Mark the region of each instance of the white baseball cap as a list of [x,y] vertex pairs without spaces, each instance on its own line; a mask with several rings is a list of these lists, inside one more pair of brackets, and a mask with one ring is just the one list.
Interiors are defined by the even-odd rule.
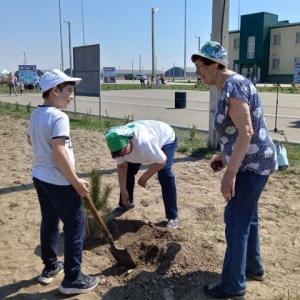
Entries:
[[79,84],[82,79],[83,78],[76,78],[70,77],[58,69],[53,69],[53,70],[46,72],[41,78],[39,84],[42,90],[42,92],[44,92],[64,82],[75,82],[76,85]]

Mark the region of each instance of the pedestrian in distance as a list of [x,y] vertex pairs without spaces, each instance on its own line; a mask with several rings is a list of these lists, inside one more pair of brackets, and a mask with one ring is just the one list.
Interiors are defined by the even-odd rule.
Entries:
[[264,280],[265,272],[260,253],[258,218],[258,201],[270,175],[275,172],[277,164],[276,157],[276,150],[269,133],[265,120],[260,98],[252,82],[241,75],[227,69],[228,62],[226,60],[227,51],[217,42],[210,41],[205,44],[198,53],[192,55],[191,59],[196,67],[196,73],[205,84],[216,86],[218,95],[213,123],[220,143],[221,153],[210,162],[212,168],[217,172],[225,169],[221,182],[221,193],[227,203],[224,211],[225,233],[227,245],[220,282],[203,286],[203,291],[206,296],[215,299],[246,299],[246,276],[258,281]]
[[[33,157],[32,161],[33,167],[32,173],[33,181],[39,200],[42,218],[40,230],[41,257],[45,267],[38,279],[41,284],[50,284],[55,276],[64,272],[64,278],[59,287],[59,291],[64,294],[79,294],[87,292],[95,288],[99,282],[98,277],[91,277],[82,273],[81,269],[83,245],[83,240],[85,229],[85,220],[80,196],[85,196],[88,192],[89,183],[75,175],[75,162],[70,135],[69,117],[61,110],[67,108],[69,104],[74,98],[73,94],[74,86],[80,82],[82,78],[72,78],[59,70],[55,69],[45,73],[40,81],[44,103],[36,108],[31,115],[27,132],[27,142],[33,147]],[[64,263],[57,260],[58,250],[59,225],[60,219],[63,223],[64,237]]]
[[16,87],[17,78],[16,77],[11,71],[8,76],[8,82],[9,92],[9,96],[11,96],[12,88],[15,94],[15,96],[17,96]]
[[134,197],[134,193],[135,177],[142,163],[152,163],[147,171],[142,174],[138,181],[138,185],[145,188],[148,181],[153,175],[157,173],[162,192],[162,196],[164,203],[166,217],[168,220],[166,227],[175,228],[179,226],[179,218],[177,206],[177,197],[175,177],[172,171],[173,160],[177,144],[177,139],[174,130],[167,124],[161,121],[145,120],[131,122],[124,126],[120,126],[112,127],[106,135],[107,144],[110,151],[117,164],[117,171],[120,190],[119,205],[112,210],[112,215],[119,216],[131,209],[135,208]]
[[24,90],[24,84],[21,80],[20,85],[20,90],[21,96],[23,94]]
[[142,87],[145,87],[145,80],[143,76],[140,76],[140,82]]
[[252,82],[254,86],[256,86],[257,80],[256,76],[254,75],[252,79]]

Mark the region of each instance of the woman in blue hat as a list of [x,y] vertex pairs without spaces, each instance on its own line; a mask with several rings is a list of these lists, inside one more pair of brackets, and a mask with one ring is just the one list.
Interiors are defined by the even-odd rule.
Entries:
[[221,192],[227,204],[224,211],[225,233],[227,245],[223,266],[222,274],[220,283],[211,284],[203,287],[203,292],[208,296],[215,299],[245,299],[246,291],[246,275],[254,280],[260,281],[264,280],[264,268],[261,260],[258,227],[258,201],[270,175],[275,172],[277,164],[276,157],[276,150],[268,131],[265,121],[261,101],[256,89],[252,82],[243,76],[227,69],[228,62],[226,58],[227,52],[219,43],[210,41],[206,43],[197,54],[192,55],[191,60],[195,63],[197,75],[201,77],[202,82],[210,86],[216,86],[218,94],[213,124],[217,134],[221,149],[221,153],[210,162],[212,167],[218,162],[219,167],[214,168],[215,172],[225,169],[221,183]]
[[120,192],[119,205],[112,210],[113,215],[118,216],[135,207],[134,200],[134,193],[135,177],[142,163],[151,163],[150,168],[139,177],[138,184],[145,188],[147,182],[154,174],[158,173],[158,179],[161,186],[166,216],[168,220],[166,227],[175,228],[179,226],[179,219],[177,205],[177,198],[175,178],[172,169],[174,155],[177,147],[177,139],[174,130],[167,124],[161,121],[145,120],[142,121],[135,121],[124,126],[120,126],[112,127],[106,135],[107,144],[110,151],[117,164],[117,169]]

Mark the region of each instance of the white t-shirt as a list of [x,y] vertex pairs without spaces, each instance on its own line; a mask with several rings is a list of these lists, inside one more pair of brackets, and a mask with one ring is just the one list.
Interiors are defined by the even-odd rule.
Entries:
[[175,138],[175,133],[173,129],[167,124],[160,121],[156,121],[149,120],[145,121],[135,121],[131,123],[135,125],[134,132],[135,130],[135,135],[131,140],[133,147],[132,152],[128,155],[123,156],[125,157],[119,157],[115,159],[117,164],[121,164],[125,162],[125,161],[135,163],[162,163],[166,161],[166,156],[161,149],[166,145],[174,142]]
[[51,106],[38,106],[31,115],[27,133],[31,140],[33,149],[33,157],[32,162],[33,168],[31,175],[36,178],[45,182],[57,185],[70,185],[70,183],[67,179],[61,172],[55,163],[52,158],[52,139],[59,138],[65,138],[65,150],[72,166],[75,170],[75,162],[70,135],[69,119],[66,114],[58,109]]

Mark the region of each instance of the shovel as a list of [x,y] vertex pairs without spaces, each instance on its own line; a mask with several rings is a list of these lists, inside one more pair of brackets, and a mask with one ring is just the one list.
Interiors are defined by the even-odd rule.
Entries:
[[127,248],[121,247],[117,247],[114,242],[111,235],[104,222],[98,213],[89,195],[87,195],[83,197],[85,201],[95,219],[103,233],[104,233],[109,242],[110,246],[110,250],[112,254],[116,260],[118,262],[121,264],[126,265],[132,268],[136,268],[136,265],[132,258],[126,249]]

